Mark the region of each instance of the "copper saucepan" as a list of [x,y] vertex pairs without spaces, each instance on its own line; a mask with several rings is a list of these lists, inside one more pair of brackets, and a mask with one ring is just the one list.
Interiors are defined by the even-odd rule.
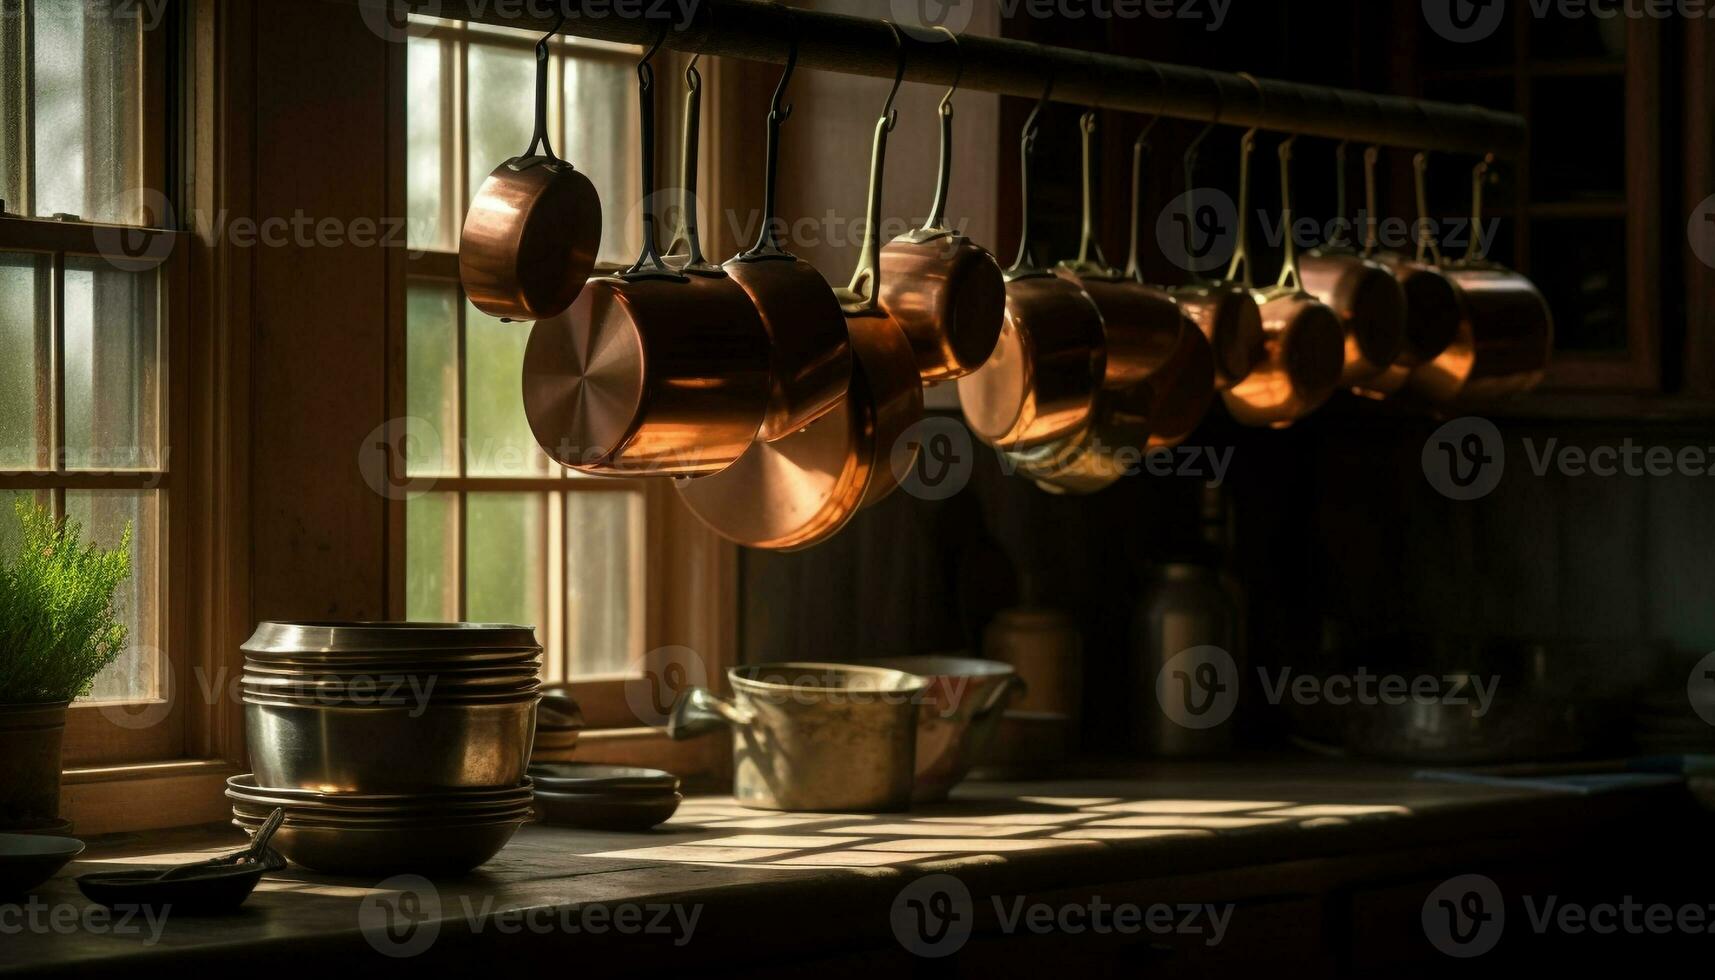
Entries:
[[[1146,413],[1149,423],[1149,447],[1153,449],[1170,448],[1185,442],[1205,417],[1216,396],[1215,361],[1210,344],[1197,325],[1181,312],[1181,328],[1178,333],[1178,342],[1168,360],[1147,377],[1149,404]],[[1134,142],[1132,172],[1132,204],[1127,275],[1147,288],[1142,265],[1142,213],[1144,202],[1143,177],[1153,122],[1146,126]]]
[[1140,464],[1150,445],[1153,391],[1147,381],[1125,389],[1105,389],[1100,392],[1090,423],[1070,437],[1033,449],[1002,452],[1007,461],[1044,491],[1059,495],[1090,495],[1112,486]]
[[1100,312],[1104,326],[1106,358],[1103,386],[1110,389],[1126,389],[1146,380],[1170,360],[1179,347],[1179,335],[1186,321],[1176,302],[1164,292],[1150,288],[1106,260],[1095,234],[1094,145],[1097,130],[1095,110],[1082,116],[1083,198],[1082,237],[1078,258],[1057,264],[1055,273],[1084,289]]
[[[1285,427],[1314,411],[1337,389],[1344,366],[1345,332],[1336,311],[1303,290],[1300,284],[1296,246],[1291,236],[1287,234],[1280,278],[1274,287],[1255,293],[1265,333],[1268,359],[1239,384],[1223,393],[1223,400],[1234,419],[1245,425]],[[1290,172],[1292,138],[1288,138],[1279,149],[1282,184],[1282,228],[1292,227]],[[1252,129],[1244,136],[1241,175],[1240,214],[1247,213],[1249,161],[1257,130]],[[1242,224],[1230,279],[1242,269],[1245,282],[1250,278],[1247,235]]]
[[798,58],[797,38],[793,39],[785,68],[775,92],[769,113],[763,220],[757,244],[726,262],[726,271],[748,293],[769,336],[771,386],[768,409],[758,437],[769,442],[786,437],[833,410],[845,396],[854,366],[844,316],[831,286],[815,268],[780,245],[776,202],[780,129],[792,112],[792,106],[782,104]]
[[853,361],[848,391],[827,413],[805,427],[773,442],[757,441],[725,472],[676,484],[682,500],[711,530],[747,547],[784,551],[808,548],[835,536],[863,506],[874,503],[893,489],[915,460],[916,448],[901,437],[923,414],[922,392],[914,353],[902,330],[875,304],[881,195],[887,137],[897,118],[891,107],[903,77],[903,46],[895,27],[896,42],[902,46],[899,72],[876,130],[869,195],[869,219],[864,252],[851,288],[839,291],[845,304]]
[[[1377,252],[1377,202],[1375,170],[1379,150],[1370,146],[1364,155],[1367,225],[1364,254],[1389,270],[1400,284],[1405,300],[1402,349],[1392,365],[1382,372],[1354,387],[1354,392],[1371,397],[1386,397],[1401,391],[1416,368],[1438,359],[1459,341],[1463,317],[1456,290],[1437,264],[1424,261],[1425,248],[1421,245],[1417,259],[1391,252]],[[1417,198],[1420,219],[1427,215],[1424,163],[1420,158],[1417,168]],[[1455,353],[1447,366],[1469,359],[1469,342],[1463,343],[1463,354]],[[1455,371],[1461,375],[1468,372],[1468,365]]]
[[[653,72],[649,62],[660,46],[659,40],[638,66],[642,139],[643,249],[636,263],[624,273],[592,279],[569,311],[535,325],[524,355],[523,392],[527,418],[537,439],[551,457],[562,464],[591,474],[676,476],[720,472],[738,459],[755,437],[767,406],[769,385],[767,335],[746,293],[695,251],[685,273],[673,270],[657,252],[654,182]],[[682,209],[690,241],[695,248],[695,206]],[[700,87],[694,64],[687,72],[694,102]],[[694,187],[694,165],[686,175]],[[685,150],[694,159],[694,141]]]
[[1444,402],[1463,397],[1481,399],[1517,394],[1534,388],[1544,378],[1553,343],[1553,316],[1539,290],[1525,277],[1485,258],[1477,240],[1482,218],[1482,193],[1490,162],[1486,157],[1473,172],[1473,214],[1470,239],[1464,259],[1443,268],[1457,292],[1462,317],[1455,341],[1439,357],[1413,370],[1409,382],[1413,390],[1431,399]]
[[471,205],[462,230],[459,257],[461,283],[472,305],[486,314],[508,320],[538,320],[559,315],[572,305],[594,268],[601,240],[602,216],[599,198],[591,180],[555,155],[547,132],[549,63],[548,42],[559,31],[559,25],[536,46],[537,78],[534,139],[523,155],[505,161],[484,181]]
[[[1342,320],[1346,338],[1345,362],[1340,382],[1345,387],[1358,388],[1388,370],[1400,357],[1405,343],[1405,295],[1398,279],[1388,268],[1359,252],[1344,232],[1299,258],[1299,269],[1304,290],[1336,311]],[[1336,149],[1336,215],[1343,222],[1346,215],[1346,187],[1345,142]]]
[[[940,160],[935,199],[923,226],[893,240],[880,253],[882,280],[879,305],[897,322],[913,345],[922,381],[932,383],[957,379],[979,368],[995,349],[1005,315],[1005,281],[994,255],[948,225],[945,217],[953,157],[953,98],[958,86],[958,77],[940,104]],[[956,45],[958,36],[940,27]]]
[[957,381],[963,414],[970,428],[981,440],[1003,449],[1025,449],[1043,446],[1076,434],[1090,422],[1106,364],[1104,328],[1100,311],[1083,289],[1043,268],[1036,260],[1030,228],[1030,162],[1038,129],[1037,121],[1051,93],[1046,90],[1025,125],[1021,142],[1022,227],[1019,257],[1006,272],[1006,318],[993,355],[979,370]]
[[[1257,305],[1247,285],[1228,281],[1210,281],[1191,269],[1191,281],[1171,292],[1181,309],[1200,330],[1208,341],[1214,361],[1216,384],[1219,389],[1228,389],[1244,380],[1267,356],[1263,328]],[[1218,118],[1206,126],[1185,150],[1183,168],[1188,195],[1196,191],[1195,166],[1202,142],[1218,124]],[[1187,264],[1195,252],[1191,240],[1196,209],[1193,201],[1185,227]],[[1242,234],[1245,214],[1241,210],[1238,223]]]

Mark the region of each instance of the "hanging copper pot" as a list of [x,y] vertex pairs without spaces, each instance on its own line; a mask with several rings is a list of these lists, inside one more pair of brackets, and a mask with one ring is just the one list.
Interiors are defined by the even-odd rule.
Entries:
[[1482,219],[1482,192],[1491,161],[1486,157],[1474,170],[1471,236],[1464,259],[1442,268],[1457,293],[1461,319],[1456,339],[1439,357],[1412,370],[1409,383],[1414,391],[1434,401],[1448,402],[1458,398],[1484,399],[1508,396],[1531,390],[1543,380],[1553,345],[1553,315],[1539,290],[1525,277],[1485,258],[1480,248],[1478,232]]
[[[1375,171],[1379,150],[1370,146],[1364,155],[1367,226],[1364,255],[1390,271],[1400,285],[1405,301],[1404,326],[1401,350],[1390,367],[1353,387],[1357,394],[1384,398],[1402,390],[1415,369],[1450,353],[1446,368],[1462,377],[1469,369],[1469,338],[1461,339],[1462,312],[1455,287],[1436,264],[1424,260],[1433,242],[1421,241],[1416,259],[1396,253],[1377,251],[1377,200]],[[1416,179],[1420,228],[1428,213],[1423,159],[1418,160]]]
[[[958,87],[958,76],[940,104],[941,143],[936,195],[924,225],[891,241],[879,254],[882,279],[879,304],[897,322],[913,346],[922,380],[930,384],[963,377],[980,367],[994,350],[1005,314],[1005,279],[992,253],[949,226],[945,218],[953,155],[953,110],[951,100]],[[942,29],[958,48],[957,35]]]
[[[1280,278],[1274,287],[1256,292],[1265,334],[1268,359],[1241,383],[1222,393],[1229,413],[1243,425],[1285,427],[1314,411],[1337,389],[1344,366],[1345,332],[1336,311],[1303,290],[1300,283],[1296,245],[1288,234]],[[1282,143],[1279,152],[1282,183],[1282,227],[1292,227],[1290,168],[1292,137]],[[1241,215],[1247,211],[1249,163],[1255,135],[1254,129],[1245,134],[1241,170]],[[1243,269],[1244,281],[1249,282],[1248,237],[1241,227],[1233,269]]]
[[759,314],[769,337],[771,386],[768,409],[757,437],[770,442],[786,437],[833,410],[846,395],[854,366],[844,315],[829,283],[811,264],[792,254],[779,242],[780,224],[776,211],[781,127],[794,109],[783,102],[798,59],[798,42],[794,35],[784,71],[774,94],[769,114],[762,223],[757,244],[726,262],[725,270],[746,291]]
[[547,133],[549,60],[548,42],[558,31],[559,25],[536,46],[537,78],[534,139],[523,155],[505,161],[484,181],[472,202],[461,233],[459,261],[461,283],[470,302],[483,313],[507,320],[538,320],[556,316],[571,306],[594,269],[603,231],[600,200],[590,179],[556,156]]
[[1008,463],[1046,492],[1061,495],[1089,495],[1107,488],[1135,470],[1150,447],[1152,422],[1149,416],[1153,395],[1149,383],[1144,382],[1127,389],[1106,389],[1100,393],[1091,421],[1075,435],[1036,448],[1002,452]]
[[[1346,337],[1345,363],[1340,384],[1356,389],[1385,372],[1397,361],[1405,345],[1405,297],[1399,281],[1388,268],[1360,253],[1349,237],[1343,233],[1299,258],[1299,269],[1304,290],[1336,311],[1342,320]],[[1343,222],[1346,214],[1345,142],[1336,149],[1336,215]]]
[[1187,320],[1169,295],[1144,285],[1125,271],[1108,264],[1095,234],[1094,145],[1096,134],[1096,113],[1092,110],[1082,117],[1083,200],[1082,237],[1078,258],[1057,264],[1055,273],[1082,288],[1100,311],[1103,323],[1106,358],[1103,386],[1109,389],[1125,389],[1147,380],[1171,358],[1179,347],[1179,336]]
[[1105,340],[1102,316],[1089,295],[1072,282],[1057,276],[1037,263],[1031,238],[1030,213],[1030,162],[1038,130],[1037,121],[1050,95],[1047,90],[1026,122],[1021,142],[1021,182],[1023,189],[1023,223],[1019,256],[1006,273],[1006,316],[995,350],[983,367],[956,382],[966,423],[981,440],[1003,449],[1026,449],[1042,446],[1074,435],[1090,422],[1105,371]]
[[[1207,279],[1192,269],[1191,280],[1171,292],[1184,314],[1196,325],[1208,341],[1214,361],[1217,389],[1227,389],[1245,379],[1266,357],[1263,331],[1259,311],[1249,288],[1240,283]],[[1193,139],[1184,152],[1183,171],[1188,196],[1196,191],[1196,165],[1202,143],[1220,122],[1218,108],[1216,117]],[[1191,246],[1192,224],[1188,221],[1185,226],[1187,258],[1196,252]],[[1244,213],[1239,212],[1239,233],[1244,234]],[[1196,209],[1194,200],[1189,204],[1190,217],[1195,217]]]
[[893,88],[875,132],[864,252],[850,288],[840,291],[853,357],[850,384],[843,398],[819,419],[777,441],[756,441],[732,467],[718,474],[677,483],[682,501],[710,528],[727,539],[749,547],[782,551],[808,548],[835,536],[862,507],[875,503],[894,489],[915,460],[917,448],[902,437],[923,415],[922,391],[912,347],[899,326],[877,305],[880,211],[887,137],[897,120],[892,105],[903,77],[903,44],[894,28],[901,59]]
[[[624,273],[592,279],[571,309],[560,316],[536,323],[526,349],[522,381],[526,416],[539,443],[556,462],[590,474],[679,476],[720,472],[737,460],[755,438],[767,406],[769,387],[767,335],[748,296],[721,269],[703,261],[697,242],[695,206],[682,208],[692,251],[686,271],[675,271],[658,254],[654,205],[653,72],[649,62],[661,44],[658,40],[639,66],[642,145],[643,249],[637,262]],[[687,144],[687,189],[695,188],[695,140]],[[688,71],[694,114],[700,86],[694,63]]]

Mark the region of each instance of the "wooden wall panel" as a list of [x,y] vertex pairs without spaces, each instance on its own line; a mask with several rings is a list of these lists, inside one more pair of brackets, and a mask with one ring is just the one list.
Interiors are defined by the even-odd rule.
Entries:
[[[385,329],[389,298],[386,248],[354,244],[343,231],[344,242],[254,248],[252,446],[255,617],[302,617],[352,619],[381,618],[386,610],[386,501],[365,483],[357,466],[362,442],[386,417]],[[353,5],[319,0],[269,4],[268,16],[256,25],[256,220],[304,218],[316,222],[380,221],[389,214],[387,143],[388,42],[367,28]]]

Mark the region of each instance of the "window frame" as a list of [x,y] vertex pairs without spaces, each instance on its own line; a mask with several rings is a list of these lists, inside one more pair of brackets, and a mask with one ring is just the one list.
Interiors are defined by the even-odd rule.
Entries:
[[[24,62],[19,73],[25,95],[17,162],[22,176],[21,200],[5,204],[13,213],[0,218],[0,251],[47,257],[50,317],[48,398],[38,428],[45,435],[34,470],[0,472],[0,490],[49,494],[55,516],[64,517],[66,491],[152,491],[158,494],[159,565],[158,634],[147,641],[160,644],[161,692],[154,699],[74,702],[69,710],[61,759],[68,768],[178,759],[187,754],[190,704],[183,695],[196,660],[188,613],[187,565],[192,546],[188,522],[181,512],[190,490],[183,458],[190,450],[190,390],[178,374],[190,358],[190,234],[156,225],[169,215],[139,214],[139,224],[111,225],[64,214],[50,218],[34,217],[33,3],[24,0],[18,25]],[[65,277],[69,258],[103,259],[102,239],[120,228],[138,259],[127,259],[125,270],[156,274],[156,411],[159,457],[157,470],[133,472],[68,472],[65,463]],[[140,83],[133,95],[137,120],[165,120],[176,75],[171,60],[174,33],[181,25],[182,4],[172,0],[162,21],[138,33]],[[165,188],[177,133],[171,125],[136,124],[134,134],[142,188]],[[148,724],[129,723],[133,717],[148,720]]]
[[[701,525],[678,501],[669,481],[584,478],[555,473],[536,477],[461,477],[416,480],[438,492],[641,492],[645,528],[642,559],[642,671],[662,677],[684,647],[696,652],[701,673],[712,687],[725,687],[724,671],[737,649],[738,549]],[[684,777],[720,773],[731,764],[725,739],[712,738],[673,743],[659,728],[646,727],[627,703],[628,675],[584,676],[560,685],[579,702],[587,724],[577,754],[583,760],[664,767]],[[388,330],[388,405],[396,430],[388,436],[398,446],[406,414],[407,291],[412,280],[459,286],[457,253],[414,247],[390,262],[394,300]],[[455,57],[459,79],[443,116],[443,141],[451,134],[451,167],[443,166],[442,220],[454,220],[447,237],[455,241],[464,216],[457,212],[471,183],[466,160],[462,68],[468,56]],[[406,500],[389,501],[389,616],[401,620],[406,614]],[[678,153],[679,93],[662,84],[656,93],[657,173]],[[432,35],[532,49],[539,38],[525,33],[507,34],[485,25],[436,20]],[[389,112],[394,146],[406,146],[408,61],[403,44],[392,65],[395,98]],[[406,153],[390,156],[389,186],[394,188],[396,213],[408,213]],[[562,38],[552,48],[557,53],[593,54],[633,63],[636,55],[625,49],[593,48]],[[705,105],[718,104],[719,68],[703,63]],[[458,289],[460,383],[464,385],[463,342],[468,305]],[[719,146],[719,114],[705,111],[703,131],[707,146]],[[658,55],[657,78],[672,78],[668,64],[687,65],[688,59],[669,51]],[[404,486],[399,453],[386,454],[390,480]],[[550,111],[550,131],[564,132],[562,100],[555,100]],[[563,58],[555,58],[550,91],[564,92]],[[602,202],[611,221],[626,213],[631,202]],[[712,214],[720,204],[706,200]]]

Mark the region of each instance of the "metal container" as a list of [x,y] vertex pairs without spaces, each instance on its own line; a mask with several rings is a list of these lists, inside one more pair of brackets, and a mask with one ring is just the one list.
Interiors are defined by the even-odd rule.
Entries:
[[321,791],[397,794],[445,792],[450,789],[517,786],[523,781],[532,743],[536,696],[484,703],[365,705],[299,703],[245,696],[246,729],[252,764],[260,785]]
[[1338,314],[1345,329],[1345,362],[1340,384],[1356,387],[1378,376],[1395,363],[1404,349],[1406,297],[1397,277],[1387,268],[1356,253],[1315,249],[1300,259],[1303,288]]
[[869,662],[874,666],[904,671],[925,678],[929,684],[918,713],[915,786],[911,800],[916,803],[944,801],[953,787],[963,779],[991,741],[1006,704],[1023,685],[1011,665],[995,661],[966,657],[938,655],[889,658]]
[[983,657],[1012,665],[1026,686],[1024,695],[1011,707],[1014,711],[1052,714],[1073,718],[1080,715],[1082,694],[1082,635],[1072,617],[1059,610],[1036,607],[1022,607],[1000,611],[984,630]]
[[601,240],[602,216],[598,194],[589,178],[555,155],[548,134],[549,35],[536,46],[537,73],[534,140],[526,152],[497,166],[479,189],[462,228],[459,254],[460,280],[471,303],[482,312],[505,319],[536,320],[558,315],[573,304],[593,270]]
[[[272,839],[271,846],[294,863],[325,874],[378,876],[402,873],[433,875],[462,874],[486,862],[502,849],[524,821],[524,815],[474,824],[453,823],[440,825],[351,827],[309,825],[289,814]],[[265,820],[250,814],[235,814],[233,825],[253,835]]]
[[731,725],[733,729],[734,796],[741,805],[757,809],[808,812],[883,812],[908,810],[913,795],[918,712],[928,680],[899,670],[818,663],[775,663],[732,668],[727,674],[735,696],[729,702],[702,688],[689,689],[674,707],[667,730],[673,739],[687,739]]
[[322,663],[338,665],[354,662],[370,663],[448,665],[471,666],[475,661],[485,662],[538,658],[542,649],[536,641],[533,628],[526,626],[470,623],[357,622],[308,621],[264,621],[241,647],[247,661]]
[[[1134,744],[1139,751],[1155,756],[1182,757],[1218,754],[1232,748],[1234,729],[1225,717],[1206,727],[1197,727],[1205,717],[1215,720],[1203,710],[1218,689],[1213,683],[1194,690],[1186,687],[1199,681],[1193,676],[1163,678],[1163,671],[1172,671],[1174,661],[1188,652],[1210,647],[1223,652],[1235,666],[1240,647],[1241,602],[1218,568],[1198,563],[1174,562],[1152,567],[1142,603],[1133,616],[1132,644],[1137,675],[1135,685]],[[1185,710],[1170,709],[1160,702],[1161,697],[1184,699]],[[1232,677],[1217,678],[1222,683],[1236,683],[1236,665]]]

